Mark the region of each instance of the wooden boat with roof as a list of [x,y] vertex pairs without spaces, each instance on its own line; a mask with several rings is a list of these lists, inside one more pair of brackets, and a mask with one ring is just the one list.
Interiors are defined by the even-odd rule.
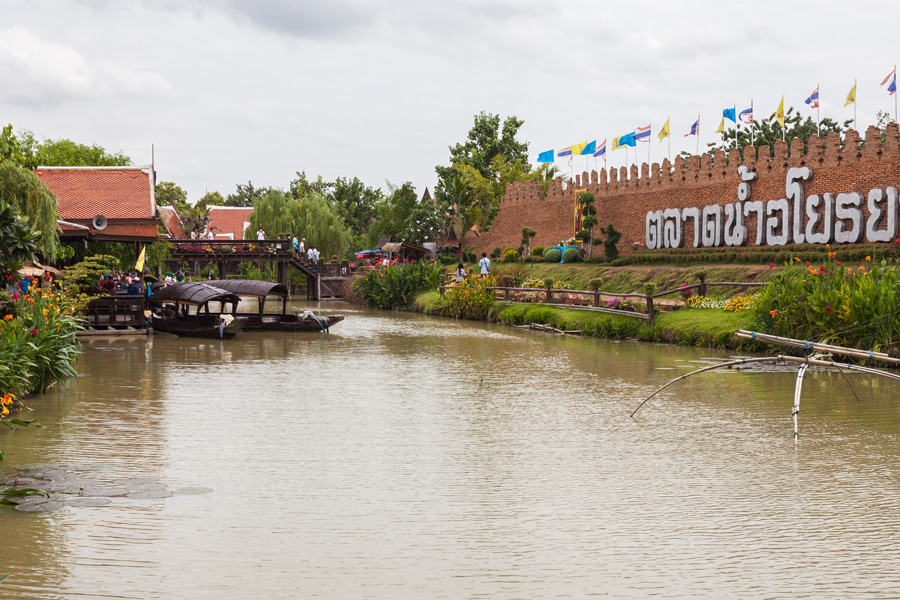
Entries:
[[[225,280],[212,280],[205,282],[214,287],[225,290],[238,296],[244,304],[256,302],[257,312],[232,312],[233,316],[248,319],[245,329],[250,330],[275,331],[328,331],[331,326],[343,320],[345,315],[336,314],[325,316],[317,316],[308,311],[299,314],[287,313],[288,290],[285,285],[273,282],[241,279],[227,279]],[[267,298],[281,301],[281,313],[265,313],[265,306]]]
[[246,326],[249,318],[233,315],[240,300],[237,295],[223,289],[199,282],[182,282],[155,289],[148,299],[151,308],[148,317],[149,324],[156,330],[174,334],[179,336],[228,339],[232,338]]

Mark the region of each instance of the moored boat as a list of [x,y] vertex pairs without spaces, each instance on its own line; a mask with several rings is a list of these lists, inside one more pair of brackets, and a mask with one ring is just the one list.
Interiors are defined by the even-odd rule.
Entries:
[[[345,316],[339,314],[324,316],[316,316],[310,310],[299,314],[287,313],[288,290],[285,285],[273,282],[241,279],[210,280],[207,284],[234,294],[244,301],[257,301],[258,310],[254,313],[233,311],[232,316],[248,319],[245,329],[250,330],[275,331],[328,331],[331,326],[343,320]],[[281,300],[281,313],[265,313],[265,301],[269,297]]]
[[[225,290],[201,282],[183,282],[156,289],[149,298],[150,307],[149,322],[154,329],[180,336],[228,339],[232,338],[245,327],[248,321],[247,317],[236,316],[232,314],[240,300],[238,296]],[[232,307],[231,311],[225,310],[229,303]]]

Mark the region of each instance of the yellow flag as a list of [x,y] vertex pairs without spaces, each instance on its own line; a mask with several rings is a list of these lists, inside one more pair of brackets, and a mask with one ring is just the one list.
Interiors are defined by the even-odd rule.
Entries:
[[144,265],[145,259],[146,246],[143,246],[140,253],[138,258],[135,264],[135,270],[138,274],[142,273]]
[[620,147],[619,142],[620,137],[614,137],[612,140],[611,150],[615,150],[619,148]]
[[669,125],[669,118],[663,126],[658,136],[660,143],[662,140],[670,136]]
[[575,156],[580,155],[582,151],[586,146],[587,142],[586,141],[581,143],[572,145],[571,147],[572,155]]
[[781,101],[777,110],[776,119],[783,129],[784,127],[785,120],[784,107],[784,98],[782,97]]
[[718,127],[715,131],[715,133],[720,133],[724,132],[725,125],[724,116],[723,116],[719,126]]
[[847,96],[846,101],[844,106],[847,106],[856,103],[856,97],[857,85],[856,80],[853,86]]

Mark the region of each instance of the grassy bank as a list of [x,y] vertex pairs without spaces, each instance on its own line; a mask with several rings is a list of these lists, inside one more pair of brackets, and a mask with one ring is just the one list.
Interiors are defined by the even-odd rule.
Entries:
[[[775,271],[772,267],[755,265],[705,265],[700,267],[637,265],[618,267],[587,263],[566,264],[554,263],[505,263],[495,262],[492,270],[499,278],[506,274],[522,273],[529,277],[540,279],[550,277],[559,282],[559,287],[589,291],[591,279],[602,279],[600,290],[609,293],[621,293],[638,292],[645,283],[653,283],[658,291],[662,291],[699,283],[698,275],[704,273],[708,282],[750,282],[765,281],[769,274]],[[708,293],[711,298],[726,298],[740,292],[740,288],[710,288]]]
[[[570,308],[564,308],[532,304],[507,305],[498,302],[490,309],[487,320],[514,326],[534,323],[547,324],[562,330],[580,330],[586,335],[612,339],[637,339],[642,341],[663,342],[696,346],[750,350],[762,350],[762,345],[736,338],[733,333],[740,329],[751,328],[751,312],[728,312],[718,309],[690,309],[661,314],[651,323],[643,319]],[[439,314],[440,295],[436,290],[417,295],[414,304],[415,310],[429,314]]]

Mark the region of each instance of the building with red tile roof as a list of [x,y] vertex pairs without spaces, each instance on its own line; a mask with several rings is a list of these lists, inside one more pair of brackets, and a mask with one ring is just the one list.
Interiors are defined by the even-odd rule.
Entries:
[[254,209],[250,207],[240,207],[218,206],[209,206],[209,221],[207,232],[211,230],[216,238],[213,239],[224,239],[239,240],[244,238],[244,232],[249,226],[250,217],[253,213]]
[[174,206],[157,206],[160,221],[166,230],[167,235],[169,239],[179,239],[185,237],[180,217],[177,212]]
[[100,167],[50,167],[40,166],[34,172],[57,197],[61,239],[83,238],[97,240],[153,243],[159,236],[155,192],[155,178],[152,166]]

